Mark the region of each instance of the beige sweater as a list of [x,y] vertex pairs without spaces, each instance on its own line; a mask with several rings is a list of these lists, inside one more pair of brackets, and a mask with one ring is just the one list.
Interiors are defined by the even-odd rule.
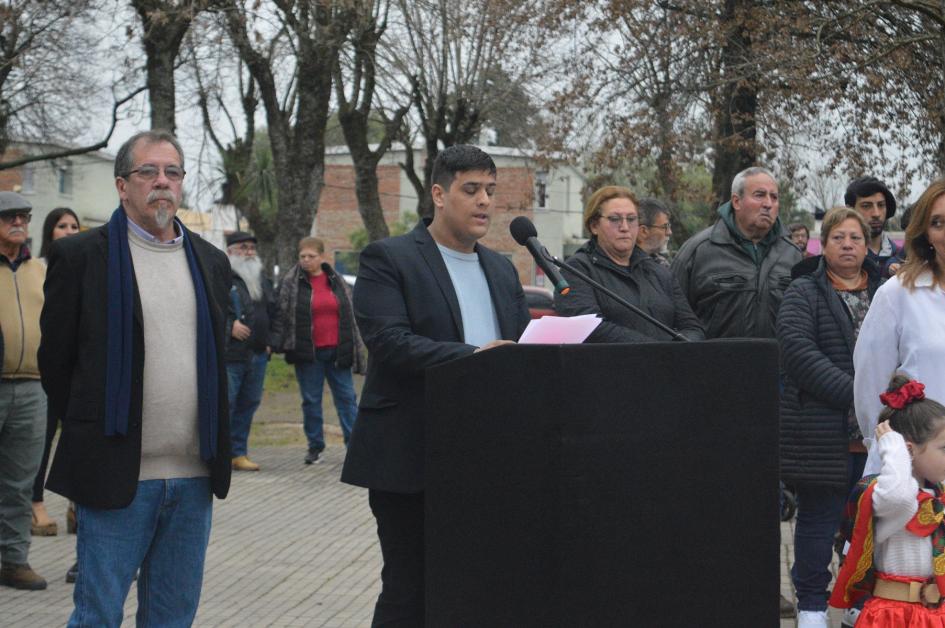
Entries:
[[129,230],[129,245],[142,308],[144,333],[144,373],[142,411],[142,453],[139,480],[180,478],[208,476],[210,471],[199,455],[197,371],[196,356],[196,308],[194,288],[182,242],[172,245],[149,243]]
[[44,301],[43,286],[47,267],[41,260],[30,259],[20,264],[16,272],[13,272],[8,264],[0,263],[0,331],[3,335],[3,354],[2,377],[18,379],[40,379],[37,355],[40,342],[40,331],[39,320]]

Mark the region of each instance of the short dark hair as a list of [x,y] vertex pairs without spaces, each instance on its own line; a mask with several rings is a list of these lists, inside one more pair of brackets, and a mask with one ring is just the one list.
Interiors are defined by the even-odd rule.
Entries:
[[659,214],[665,214],[668,218],[672,215],[668,206],[658,199],[650,197],[640,198],[637,203],[637,207],[639,218],[639,224],[645,226],[651,226],[654,222]]
[[885,184],[877,178],[869,176],[865,176],[853,180],[848,186],[845,192],[844,199],[845,204],[849,207],[854,208],[856,203],[857,198],[862,198],[871,196],[877,193],[882,193],[886,202],[886,219],[892,218],[895,214],[897,205],[894,197],[891,192]]
[[431,182],[440,186],[445,190],[449,189],[457,173],[473,171],[487,171],[495,177],[497,171],[494,161],[489,155],[477,147],[470,145],[455,145],[446,148],[438,153],[432,169]]
[[67,214],[75,218],[77,226],[81,226],[81,222],[76,214],[71,208],[65,207],[57,207],[49,212],[45,218],[42,230],[42,241],[40,251],[40,257],[46,257],[50,246],[53,240],[52,233],[62,216]]
[[137,133],[124,142],[117,153],[114,165],[114,177],[119,178],[126,178],[134,166],[132,152],[136,145],[141,141],[151,144],[163,142],[169,143],[174,147],[180,158],[180,166],[184,168],[184,154],[179,142],[171,132],[159,129],[154,129]]
[[805,224],[798,222],[789,224],[788,229],[789,233],[793,234],[794,232],[802,230],[805,231],[809,239],[810,233],[809,229]]
[[[902,435],[905,440],[917,445],[921,445],[934,438],[945,425],[945,408],[938,401],[926,398],[908,403],[901,409],[896,409],[886,406],[879,415],[879,422],[889,420],[891,428]],[[887,393],[897,391],[912,379],[904,372],[898,372],[893,375],[887,389]]]

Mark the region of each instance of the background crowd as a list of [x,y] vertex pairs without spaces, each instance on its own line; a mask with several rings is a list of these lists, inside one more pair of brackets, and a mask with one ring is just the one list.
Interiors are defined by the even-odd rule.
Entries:
[[[147,542],[107,578],[101,544],[116,524],[106,513],[148,508],[149,482],[200,479],[178,490],[226,496],[230,471],[260,471],[247,450],[250,426],[261,401],[265,371],[272,353],[282,353],[295,370],[307,443],[304,464],[317,463],[325,446],[321,397],[327,380],[349,451],[342,480],[368,488],[386,565],[377,617],[413,616],[422,611],[423,371],[427,366],[517,340],[527,320],[522,290],[511,263],[477,243],[487,231],[497,172],[490,156],[468,145],[443,150],[434,167],[434,218],[423,220],[410,234],[374,243],[363,252],[355,293],[324,259],[324,242],[311,236],[298,242],[298,260],[274,287],[256,256],[256,236],[240,231],[228,235],[224,257],[172,220],[183,176],[183,154],[172,136],[153,131],[132,137],[116,158],[116,181],[122,205],[107,226],[79,236],[79,219],[67,207],[52,211],[42,228],[41,257],[33,259],[26,244],[31,205],[17,193],[0,192],[0,349],[4,360],[0,392],[0,585],[42,590],[47,584],[27,563],[31,535],[56,535],[59,528],[43,507],[43,487],[52,443],[62,421],[60,443],[48,486],[78,503],[68,528],[79,530],[78,561],[67,577],[78,582],[75,618],[109,614],[137,572],[147,581],[163,567]],[[666,250],[672,219],[671,207],[618,186],[601,187],[588,200],[583,219],[590,238],[568,263],[688,339],[776,338],[782,356],[781,472],[798,496],[793,580],[802,626],[825,626],[830,562],[845,500],[864,470],[877,469],[870,440],[880,411],[878,397],[895,371],[924,380],[932,396],[945,399],[945,383],[936,367],[945,348],[945,326],[935,314],[945,309],[945,182],[933,183],[911,209],[903,248],[884,233],[897,205],[884,183],[868,176],[850,182],[843,206],[826,213],[820,232],[822,255],[807,256],[808,228],[780,224],[778,183],[768,169],[754,166],[737,174],[716,223],[691,237],[672,258]],[[180,288],[165,280],[169,262],[176,281],[192,281],[195,299],[175,314],[198,348],[191,391],[173,391],[189,405],[193,425],[168,424],[158,398],[176,386],[180,372],[161,370],[180,359],[175,353],[140,356],[150,329],[179,330],[155,322],[172,311],[162,300]],[[554,299],[558,315],[599,314],[603,320],[587,342],[647,342],[667,340],[666,333],[564,269],[573,290]],[[84,467],[94,451],[97,474],[119,464],[128,480],[103,479]],[[104,413],[105,434],[92,434],[82,412]],[[209,534],[209,502],[198,501],[191,516],[204,520],[203,549]],[[109,438],[134,432],[142,441],[129,454]],[[115,410],[87,397],[94,389],[126,406]],[[361,405],[357,403],[352,372],[368,374]],[[96,329],[109,342],[93,351],[83,348]],[[100,591],[80,586],[87,569],[97,574]],[[185,435],[173,442],[149,424]],[[782,598],[782,615],[794,614],[794,604]],[[196,608],[196,599],[179,601],[188,613]]]

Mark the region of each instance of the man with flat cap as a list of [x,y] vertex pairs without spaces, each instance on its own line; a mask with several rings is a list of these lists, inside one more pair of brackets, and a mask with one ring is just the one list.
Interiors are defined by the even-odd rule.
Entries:
[[868,244],[867,255],[888,276],[895,274],[902,262],[902,251],[884,231],[886,222],[895,215],[897,205],[894,196],[883,182],[873,176],[864,176],[851,181],[845,193],[844,200],[846,205],[858,211],[869,225],[870,231],[870,240]]
[[238,231],[226,236],[227,252],[232,270],[232,280],[227,328],[228,341],[225,356],[227,372],[231,427],[232,466],[235,471],[258,471],[260,466],[248,458],[247,441],[253,417],[261,402],[266,369],[271,351],[270,342],[270,322],[276,313],[272,286],[256,253],[257,238],[249,233]]
[[32,205],[18,193],[0,191],[0,358],[2,362],[2,376],[0,380],[0,560],[0,584],[19,589],[44,590],[48,584],[27,563],[31,537],[31,507],[32,483],[38,471],[44,448],[47,401],[41,385],[37,356],[40,340],[40,314],[44,303],[43,286],[47,267],[40,261],[33,259],[26,244]]

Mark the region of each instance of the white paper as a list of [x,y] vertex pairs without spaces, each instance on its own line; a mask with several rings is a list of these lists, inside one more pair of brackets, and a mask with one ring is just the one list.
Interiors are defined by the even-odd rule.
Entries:
[[533,319],[526,328],[518,342],[522,344],[581,344],[602,321],[596,314],[588,314],[572,317],[544,316],[539,319]]

